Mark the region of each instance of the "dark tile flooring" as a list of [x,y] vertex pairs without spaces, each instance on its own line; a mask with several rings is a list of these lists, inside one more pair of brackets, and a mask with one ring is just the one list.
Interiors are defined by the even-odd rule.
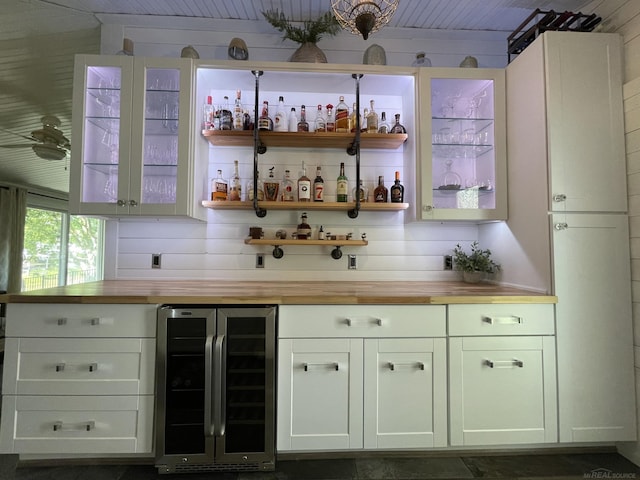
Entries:
[[468,455],[457,457],[411,456],[321,460],[278,460],[275,472],[207,472],[160,475],[152,465],[102,465],[36,466],[32,463],[19,464],[15,455],[0,455],[0,480],[148,480],[152,479],[215,480],[389,480],[470,479],[474,478],[510,480],[560,480],[598,478],[605,479],[640,479],[640,468],[621,456],[614,453],[550,454],[530,455],[512,454],[481,456]]

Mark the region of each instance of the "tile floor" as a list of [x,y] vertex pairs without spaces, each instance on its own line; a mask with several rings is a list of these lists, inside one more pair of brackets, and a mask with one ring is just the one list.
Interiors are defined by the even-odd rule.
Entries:
[[254,472],[234,473],[208,472],[165,475],[159,475],[154,467],[149,465],[110,465],[54,466],[47,467],[17,464],[17,458],[13,455],[0,455],[0,480],[148,480],[152,479],[217,480],[385,480],[472,479],[476,478],[510,480],[561,480],[594,478],[607,479],[640,479],[640,468],[619,455],[612,453],[588,453],[580,454],[510,455],[488,456],[438,457],[382,457],[324,460],[278,460],[276,472]]

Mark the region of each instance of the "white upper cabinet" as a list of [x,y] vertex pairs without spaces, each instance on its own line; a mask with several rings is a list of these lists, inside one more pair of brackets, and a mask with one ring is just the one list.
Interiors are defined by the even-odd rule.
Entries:
[[417,218],[425,220],[492,220],[507,219],[506,165],[505,76],[503,70],[471,69],[421,69],[419,75],[419,107],[421,115],[419,156],[417,160],[418,190],[421,195],[417,208]]
[[185,216],[204,217],[205,212],[194,200],[194,182],[199,174],[190,151],[192,141],[190,120],[192,89],[191,60],[181,59],[78,55],[75,63],[72,149],[70,193],[70,211],[77,214],[112,215]]

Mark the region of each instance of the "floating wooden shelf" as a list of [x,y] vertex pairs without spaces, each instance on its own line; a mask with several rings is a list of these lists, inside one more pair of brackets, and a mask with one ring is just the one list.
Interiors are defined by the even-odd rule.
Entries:
[[[259,138],[261,143],[268,147],[319,148],[337,148],[346,149],[353,143],[355,134],[349,133],[303,132],[284,132],[260,131]],[[237,131],[203,130],[202,134],[212,145],[237,147],[242,146],[253,146],[253,131]],[[397,149],[408,139],[408,134],[391,134],[361,133],[360,148],[369,149]]]
[[291,239],[281,239],[277,238],[267,239],[260,239],[246,238],[243,243],[250,245],[260,245],[283,246],[303,245],[304,246],[364,246],[368,245],[368,240],[319,240],[309,239],[305,240]]
[[[355,208],[355,202],[287,202],[265,201],[258,202],[259,207],[268,210],[307,210],[346,211]],[[217,209],[226,209],[249,210],[253,209],[253,202],[247,201],[202,201],[202,206],[206,208]],[[386,203],[364,202],[360,204],[360,211],[396,211],[405,210],[409,207],[409,203]]]

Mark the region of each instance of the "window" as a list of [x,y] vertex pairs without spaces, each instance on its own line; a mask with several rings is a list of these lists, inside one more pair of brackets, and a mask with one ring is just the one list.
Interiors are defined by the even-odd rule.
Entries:
[[25,224],[22,276],[22,291],[26,291],[98,280],[102,278],[104,222],[99,219],[77,216],[71,216],[60,210],[28,206]]

